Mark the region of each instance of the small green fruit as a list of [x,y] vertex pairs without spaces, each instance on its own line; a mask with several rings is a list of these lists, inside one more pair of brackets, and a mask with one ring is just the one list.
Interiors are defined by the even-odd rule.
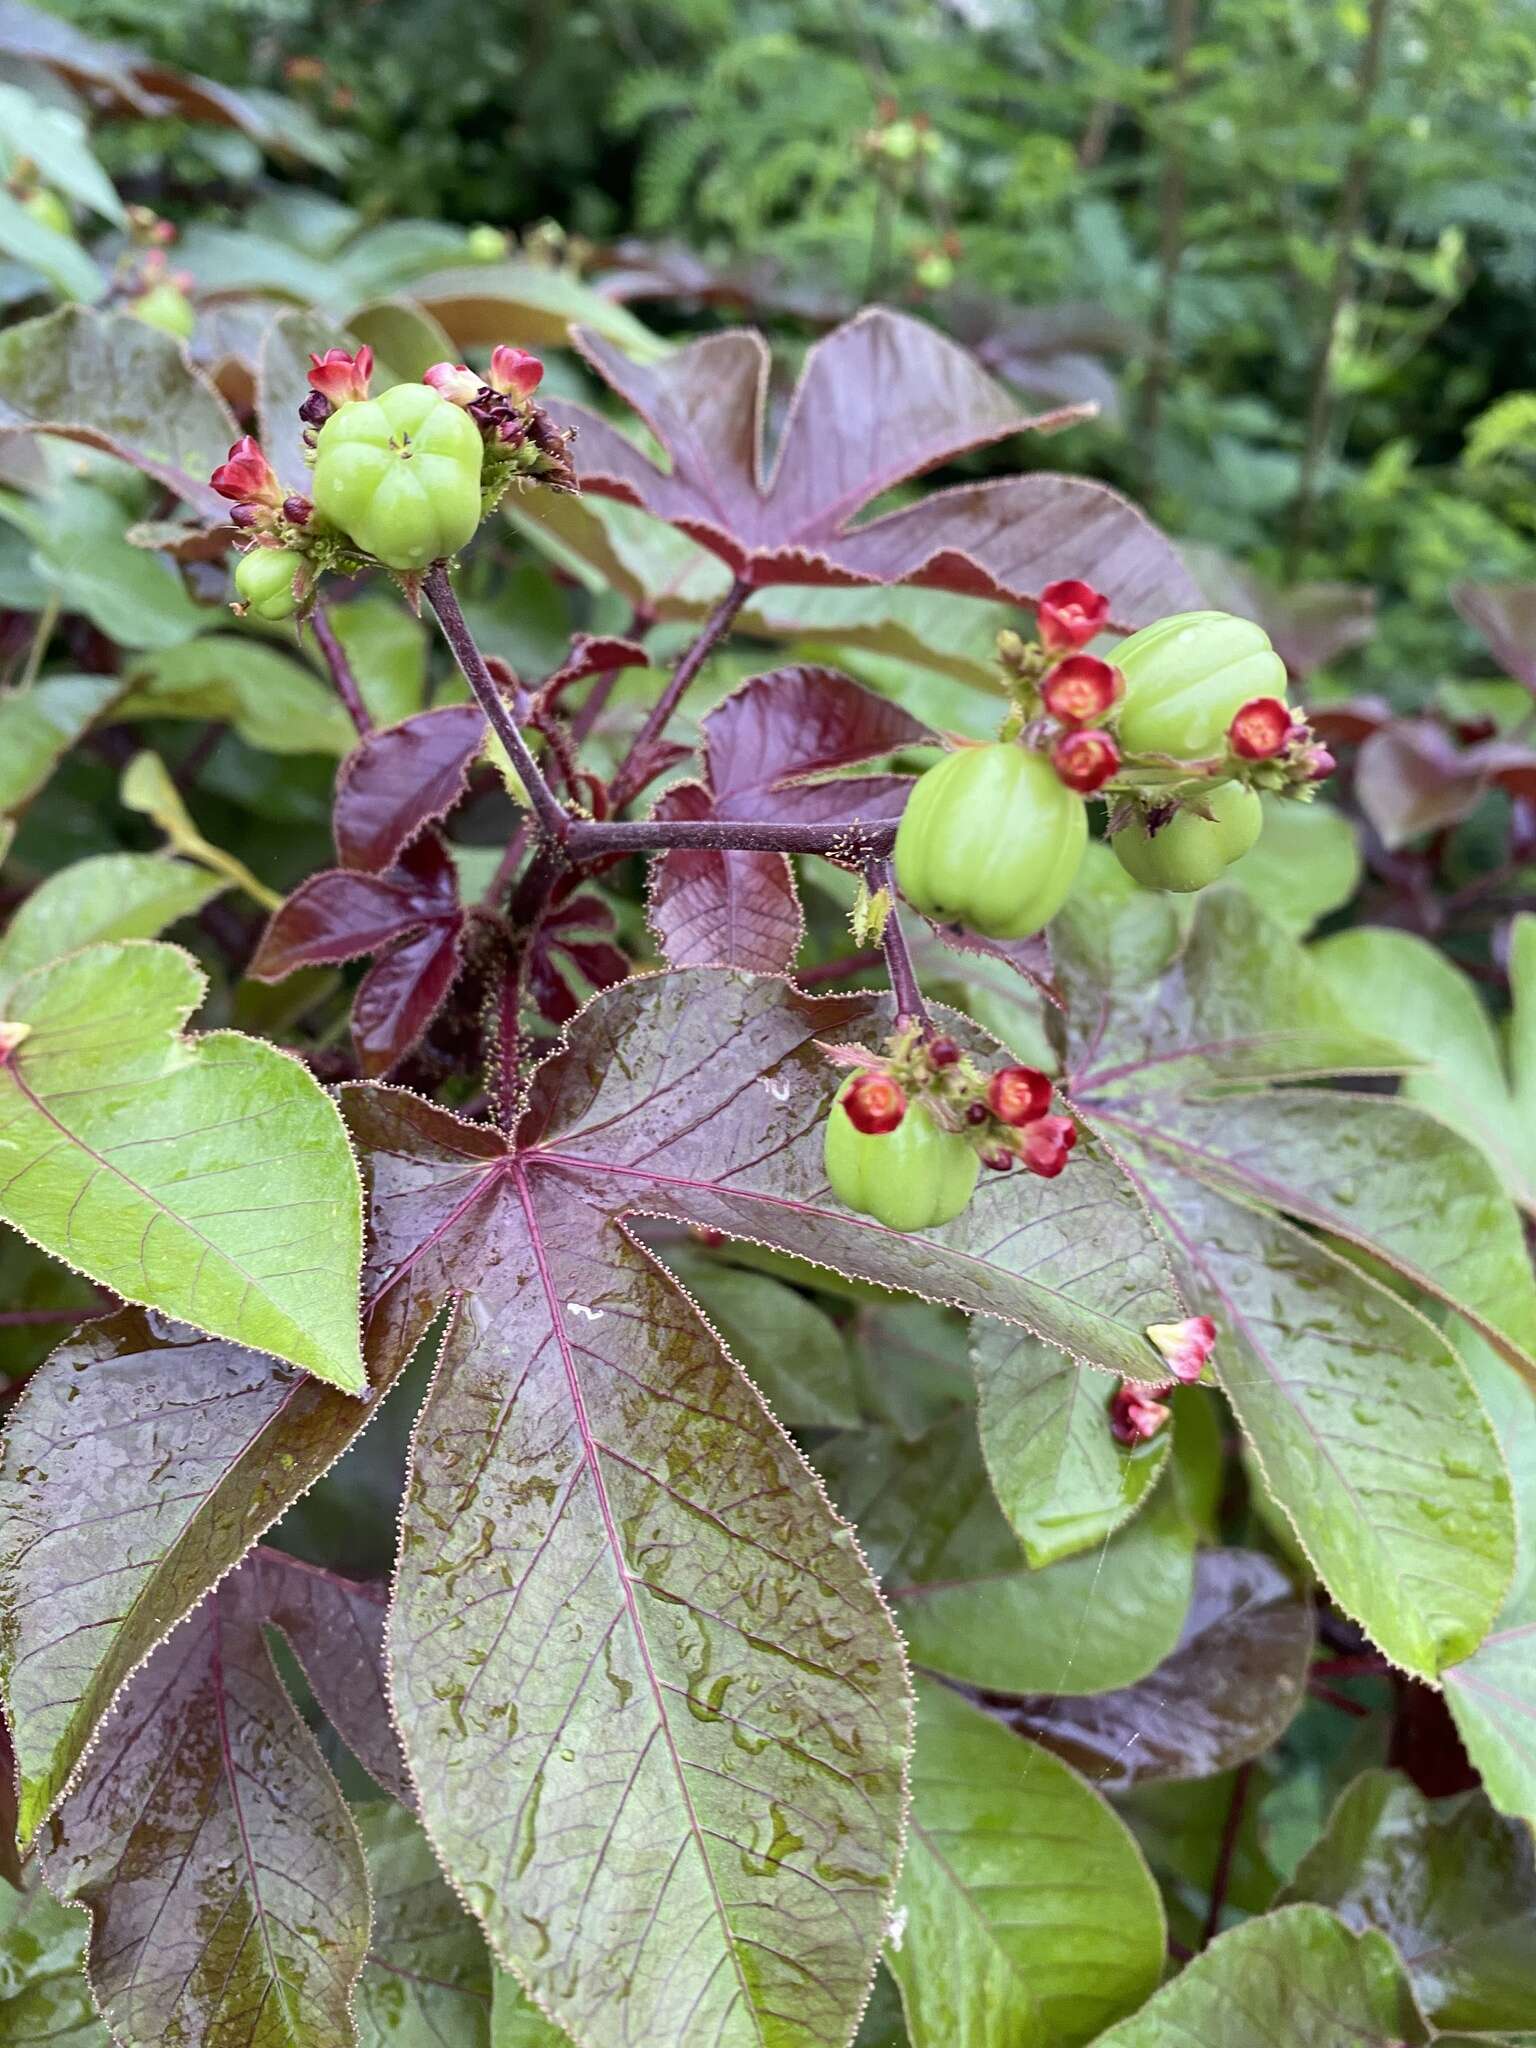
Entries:
[[327,420],[318,434],[312,494],[319,511],[362,549],[395,570],[417,571],[463,547],[476,531],[481,517],[480,482],[483,446],[478,428],[465,412],[424,384],[401,384],[372,399],[346,404]]
[[183,340],[191,339],[196,325],[196,314],[193,305],[179,287],[167,280],[153,285],[145,292],[130,302],[126,310],[137,319]]
[[1257,697],[1286,698],[1286,668],[1260,625],[1222,612],[1194,612],[1167,617],[1129,637],[1112,654],[1125,679],[1125,696],[1115,729],[1123,752],[1165,754],[1184,760],[1204,758],[1223,750],[1232,716],[1246,703]]
[[907,1232],[931,1228],[952,1220],[964,1210],[974,1189],[979,1169],[978,1155],[962,1136],[940,1129],[920,1102],[910,1104],[900,1124],[892,1131],[873,1135],[858,1131],[838,1098],[830,1113],[825,1133],[825,1166],[833,1192],[847,1207],[872,1216],[894,1230]]
[[295,593],[295,577],[304,565],[304,557],[294,550],[257,547],[241,557],[235,571],[235,585],[240,596],[257,616],[276,623],[295,614],[299,600]]
[[921,776],[902,815],[895,846],[896,875],[904,896],[919,910],[939,923],[957,922],[994,939],[1020,939],[1038,932],[1061,907],[1077,874],[1087,840],[1086,810],[1082,799],[1064,786],[1046,759],[1017,745],[1002,743],[954,752]]
[[1121,866],[1145,888],[1185,894],[1208,886],[1256,843],[1264,824],[1260,796],[1238,783],[1228,781],[1209,792],[1202,800],[1213,816],[1208,820],[1189,810],[1181,810],[1156,835],[1149,835],[1139,820],[1113,833],[1110,844]]
[[477,262],[495,262],[501,260],[507,255],[508,243],[504,232],[490,225],[481,223],[471,227],[466,237],[466,250],[471,259]]
[[73,236],[73,223],[67,204],[58,193],[47,187],[39,186],[30,192],[21,202],[23,209],[34,221],[55,233],[68,236]]

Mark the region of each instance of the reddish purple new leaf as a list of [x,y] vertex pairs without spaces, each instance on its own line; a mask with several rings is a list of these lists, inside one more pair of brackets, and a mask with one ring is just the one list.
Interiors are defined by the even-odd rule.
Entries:
[[274,913],[248,971],[256,979],[275,981],[303,966],[338,963],[368,952],[382,955],[358,986],[353,1009],[353,1035],[364,1074],[384,1075],[416,1044],[441,1006],[458,973],[465,922],[454,865],[438,835],[426,834],[405,848],[397,864],[378,876],[344,868],[324,871],[307,879]]
[[1361,746],[1355,772],[1355,791],[1362,810],[1389,849],[1395,849],[1426,832],[1459,822],[1468,817],[1491,785],[1500,787],[1513,797],[1536,798],[1536,751],[1516,740],[1492,738],[1468,747],[1459,747],[1450,733],[1432,718],[1398,719],[1370,733]]
[[[899,816],[912,779],[889,774],[854,777],[836,773],[909,746],[935,743],[935,734],[899,707],[830,668],[794,665],[751,679],[702,720],[707,787],[687,784],[668,791],[656,808],[658,818],[722,818],[810,823]],[[656,861],[653,871],[650,918],[669,960],[676,965],[726,964],[764,971],[782,971],[792,964],[805,928],[788,859],[777,854],[673,850]]]
[[486,740],[486,717],[476,703],[439,706],[365,737],[344,762],[339,774],[333,813],[333,830],[341,867],[379,873],[390,867],[427,825],[445,816],[463,795],[469,767]]
[[610,344],[588,333],[579,342],[596,368],[653,430],[671,460],[663,471],[607,423],[578,405],[551,405],[558,418],[581,429],[576,456],[582,488],[648,509],[717,554],[748,585],[915,583],[1026,604],[1055,577],[1084,575],[1109,594],[1116,621],[1129,625],[1199,603],[1199,592],[1168,542],[1123,498],[1094,482],[1042,474],[939,492],[911,507],[853,529],[858,511],[894,485],[970,449],[1052,420],[1029,416],[965,351],[920,322],[877,307],[840,327],[809,352],[771,471],[764,480],[760,440],[769,360],[761,337],[744,331],[710,336],[652,365],[637,365]]
[[540,1014],[552,1024],[561,1025],[573,1018],[591,994],[621,982],[631,970],[628,958],[615,942],[616,920],[613,910],[592,891],[580,891],[554,906],[542,919],[530,945],[527,960],[527,989]]
[[1502,668],[1528,690],[1536,693],[1536,583],[1493,585],[1464,583],[1452,588],[1451,599],[1460,615],[1481,635]]
[[124,2048],[160,2048],[217,2042],[224,2048],[346,2048],[355,2040],[350,2005],[369,1937],[370,1901],[362,1850],[345,1803],[274,1670],[262,1633],[263,1613],[252,1575],[242,1572],[221,1585],[150,1658],[122,1693],[78,1782],[56,1817],[44,1866],[51,1889],[91,1913],[87,1969],[97,2001]]
[[241,1570],[253,1580],[262,1617],[282,1631],[298,1659],[326,1719],[378,1784],[402,1805],[413,1808],[415,1801],[388,1706],[384,1669],[384,1632],[387,1609],[387,1587],[352,1580],[267,1546],[259,1546]]
[[572,637],[568,658],[545,679],[538,692],[539,699],[546,705],[554,705],[564,691],[578,682],[625,668],[650,666],[650,656],[637,641],[619,636],[597,636],[579,633]]
[[[652,863],[649,920],[667,959],[675,966],[727,965],[778,973],[793,964],[806,929],[790,862],[784,854],[675,848]],[[654,808],[654,816],[664,820],[703,820],[717,815],[709,790],[697,783],[682,783],[667,790]]]

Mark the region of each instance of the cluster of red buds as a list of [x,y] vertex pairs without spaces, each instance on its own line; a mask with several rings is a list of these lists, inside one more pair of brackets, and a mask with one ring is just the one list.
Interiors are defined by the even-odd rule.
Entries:
[[823,1051],[838,1065],[857,1065],[860,1069],[840,1099],[851,1122],[868,1136],[890,1133],[900,1125],[912,1100],[921,1100],[940,1127],[966,1136],[990,1171],[1005,1172],[1017,1165],[1042,1178],[1054,1178],[1063,1170],[1077,1141],[1077,1127],[1070,1117],[1051,1113],[1053,1083],[1043,1072],[1020,1064],[986,1072],[950,1036],[910,1025],[894,1035],[881,1055],[857,1047],[823,1046]]
[[272,536],[285,546],[293,546],[298,538],[291,530],[307,527],[314,510],[309,498],[287,492],[254,437],[246,434],[232,445],[225,462],[215,469],[210,479],[213,490],[231,503],[230,522],[253,536]]
[[1166,1401],[1177,1385],[1194,1385],[1200,1381],[1217,1339],[1213,1319],[1203,1315],[1186,1318],[1177,1323],[1148,1326],[1146,1337],[1173,1373],[1173,1379],[1153,1384],[1123,1380],[1109,1402],[1110,1428],[1117,1441],[1129,1446],[1152,1439],[1169,1420],[1171,1411]]
[[1306,720],[1278,698],[1261,696],[1242,705],[1231,720],[1226,737],[1232,756],[1248,766],[1245,779],[1258,788],[1279,789],[1318,782],[1330,775],[1337,764],[1328,748],[1314,737]]
[[484,379],[463,363],[440,362],[427,369],[422,380],[469,414],[479,428],[488,454],[488,488],[496,494],[518,476],[530,477],[556,490],[575,490],[575,479],[569,455],[570,431],[559,429],[533,398],[545,374],[541,359],[526,350],[503,344],[493,349],[488,374]]
[[1113,735],[1102,727],[1124,697],[1124,678],[1115,664],[1081,650],[1108,625],[1108,597],[1080,579],[1061,579],[1044,587],[1036,606],[1036,638],[1029,642],[1011,630],[998,635],[998,653],[1019,703],[1021,724],[1036,724],[1057,775],[1067,787],[1086,797],[1099,791],[1122,767],[1122,755]]
[[306,445],[313,448],[318,430],[340,405],[368,399],[375,354],[365,344],[354,353],[338,348],[332,348],[319,355],[311,353],[308,380],[310,393],[298,409],[306,428]]

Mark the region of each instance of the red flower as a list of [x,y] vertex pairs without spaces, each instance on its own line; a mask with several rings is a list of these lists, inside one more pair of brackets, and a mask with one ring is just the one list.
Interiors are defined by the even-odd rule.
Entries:
[[1077,1140],[1077,1128],[1067,1116],[1052,1115],[1041,1117],[1023,1127],[1019,1139],[1023,1164],[1038,1177],[1053,1178],[1061,1173]]
[[354,355],[339,348],[329,349],[322,355],[311,354],[308,381],[312,389],[322,395],[334,406],[367,398],[374,359],[372,349],[364,344]]
[[436,390],[451,402],[462,407],[468,407],[476,401],[483,386],[482,379],[465,365],[445,361],[434,364],[423,373],[422,381]]
[[1109,734],[1101,731],[1084,729],[1068,733],[1056,745],[1050,758],[1060,780],[1069,788],[1083,795],[1093,794],[1116,773],[1121,763],[1119,749]]
[[1124,678],[1117,666],[1091,655],[1073,654],[1060,661],[1048,674],[1042,686],[1042,698],[1047,710],[1064,723],[1073,726],[1088,724],[1102,717],[1119,702],[1124,693]]
[[1080,579],[1062,579],[1049,584],[1041,591],[1036,610],[1038,636],[1048,650],[1079,649],[1104,628],[1108,620],[1109,600],[1105,595]]
[[987,1087],[987,1098],[994,1115],[1009,1126],[1021,1127],[1033,1123],[1044,1116],[1049,1107],[1052,1091],[1051,1081],[1044,1073],[1020,1064],[991,1074]]
[[213,489],[221,496],[237,504],[263,504],[280,507],[285,495],[283,488],[254,437],[246,435],[231,446],[226,461],[215,469],[210,479]]
[[488,382],[492,389],[519,402],[527,401],[542,381],[545,370],[541,360],[529,352],[509,345],[498,345],[493,349]]
[[1246,702],[1233,716],[1228,729],[1228,739],[1233,752],[1243,758],[1257,760],[1273,758],[1284,750],[1292,734],[1293,720],[1289,707],[1276,697],[1259,697]]
[[898,1127],[906,1113],[906,1098],[900,1086],[888,1075],[874,1071],[865,1071],[855,1076],[844,1091],[841,1099],[844,1110],[856,1129],[867,1135],[887,1134]]
[[1167,1385],[1149,1386],[1123,1381],[1110,1400],[1110,1427],[1117,1440],[1129,1446],[1153,1438],[1170,1418],[1171,1410],[1160,1397],[1171,1390]]
[[1216,1342],[1216,1326],[1208,1316],[1194,1316],[1177,1323],[1149,1326],[1145,1334],[1182,1384],[1193,1384],[1200,1379]]

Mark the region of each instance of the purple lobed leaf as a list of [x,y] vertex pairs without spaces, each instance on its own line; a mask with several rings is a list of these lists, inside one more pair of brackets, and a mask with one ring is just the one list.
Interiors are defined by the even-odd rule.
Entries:
[[78,1781],[54,1819],[44,1866],[50,1887],[67,1903],[84,1905],[92,1918],[86,1968],[98,2003],[125,2048],[168,2048],[216,2041],[228,2048],[347,2048],[354,2040],[350,2004],[368,1939],[370,1903],[362,1850],[345,1803],[275,1672],[262,1636],[263,1609],[249,1574],[226,1580],[129,1681]]
[[484,715],[476,703],[438,706],[366,736],[343,763],[338,776],[332,828],[342,868],[378,874],[390,868],[427,825],[444,817],[464,793],[468,769],[483,745],[487,729]]
[[1109,594],[1116,619],[1134,623],[1199,603],[1198,590],[1167,541],[1126,501],[1104,487],[1072,478],[1039,475],[935,493],[921,504],[852,529],[856,513],[892,486],[958,454],[1051,420],[1029,415],[962,349],[919,321],[875,307],[841,326],[812,349],[788,413],[772,472],[764,478],[760,442],[769,358],[761,336],[743,331],[710,336],[646,366],[590,334],[577,337],[593,365],[653,430],[671,460],[663,471],[607,423],[580,406],[552,404],[557,419],[579,427],[578,464],[582,488],[649,510],[716,553],[749,585],[917,583],[1018,603],[1030,603],[1046,581],[1084,574]]
[[[671,850],[652,863],[648,918],[666,956],[675,967],[725,965],[776,973],[793,964],[806,928],[791,865],[784,854],[688,848]],[[717,815],[711,793],[698,783],[681,783],[665,791],[652,814],[662,820],[708,819]]]

